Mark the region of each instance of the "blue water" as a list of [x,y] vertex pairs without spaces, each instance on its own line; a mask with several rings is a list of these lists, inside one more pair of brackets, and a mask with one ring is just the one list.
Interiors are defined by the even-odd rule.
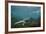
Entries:
[[18,19],[23,19],[29,17],[33,18],[34,19],[38,19],[39,16],[40,18],[40,7],[28,6],[11,6],[11,13],[12,15],[10,16],[14,16]]

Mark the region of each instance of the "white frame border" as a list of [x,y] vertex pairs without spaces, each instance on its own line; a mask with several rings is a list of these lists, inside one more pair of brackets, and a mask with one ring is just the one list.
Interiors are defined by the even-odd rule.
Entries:
[[[8,3],[8,32],[15,31],[22,31],[33,30],[43,30],[43,11],[42,8],[43,10],[43,5],[38,4],[40,5],[36,4],[28,4],[16,3]],[[41,7],[41,27],[37,27],[27,28],[12,28],[11,30],[11,5],[18,6],[35,6],[39,7],[37,6]]]

